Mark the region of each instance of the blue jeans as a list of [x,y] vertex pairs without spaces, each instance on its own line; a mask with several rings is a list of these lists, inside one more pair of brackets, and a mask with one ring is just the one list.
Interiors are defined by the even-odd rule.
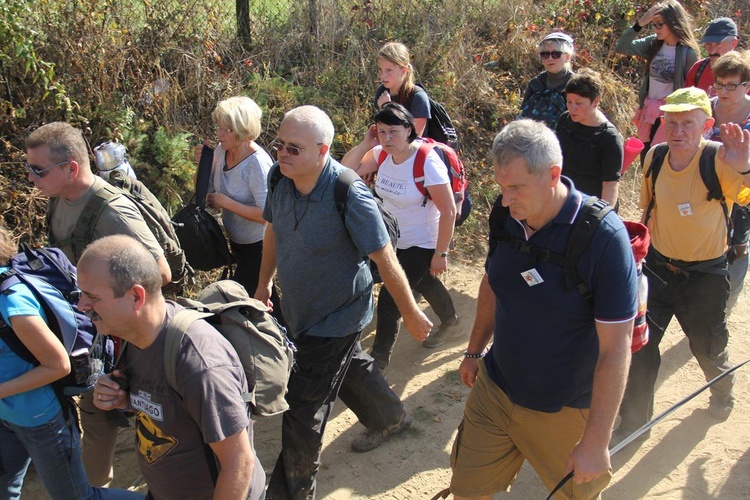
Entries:
[[141,500],[145,497],[140,494],[123,490],[95,488],[90,486],[81,460],[80,437],[76,424],[67,425],[62,410],[50,421],[37,427],[22,427],[0,419],[0,496],[9,499],[20,498],[23,480],[32,459],[36,470],[49,496],[54,500],[106,499]]

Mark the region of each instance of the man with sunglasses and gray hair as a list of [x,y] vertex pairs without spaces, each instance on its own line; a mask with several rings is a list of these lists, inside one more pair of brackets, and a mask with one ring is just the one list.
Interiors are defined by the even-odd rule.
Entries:
[[[60,248],[72,263],[76,264],[86,245],[97,239],[112,235],[129,235],[146,246],[157,262],[164,285],[171,281],[171,272],[161,247],[149,229],[137,207],[124,196],[117,197],[106,205],[98,219],[89,223],[94,224],[91,241],[76,241],[72,236],[87,204],[107,182],[92,172],[86,143],[80,130],[65,122],[54,122],[45,125],[32,132],[26,141],[28,180],[48,198],[47,231],[50,244]],[[84,465],[90,482],[93,486],[108,486],[113,478],[113,465],[118,425],[107,413],[99,410],[94,406],[91,393],[86,393],[80,398],[81,420],[83,431],[82,448]]]
[[376,263],[384,282],[398,306],[407,329],[417,341],[424,341],[433,325],[417,306],[404,273],[397,259],[375,200],[365,184],[359,180],[351,182],[342,215],[337,207],[334,192],[338,177],[348,170],[329,156],[335,128],[326,113],[313,106],[303,106],[288,111],[270,148],[277,154],[277,163],[270,169],[268,194],[263,216],[268,222],[265,234],[259,283],[254,297],[270,305],[271,283],[275,270],[283,296],[282,309],[297,350],[296,360],[297,370],[292,373],[286,398],[290,407],[283,417],[281,451],[270,480],[266,498],[314,499],[324,431],[337,395],[357,416],[367,430],[351,444],[354,451],[367,452],[410,426],[410,420],[398,396],[392,391],[372,358],[362,351],[359,340],[363,330],[373,318],[373,280],[367,261],[368,257]]
[[693,86],[702,89],[711,97],[716,96],[716,91],[712,86],[714,82],[714,77],[712,70],[714,63],[723,55],[735,49],[738,44],[738,32],[736,24],[731,18],[722,17],[713,20],[709,23],[703,36],[700,41],[704,46],[708,57],[697,61],[688,71],[684,87]]

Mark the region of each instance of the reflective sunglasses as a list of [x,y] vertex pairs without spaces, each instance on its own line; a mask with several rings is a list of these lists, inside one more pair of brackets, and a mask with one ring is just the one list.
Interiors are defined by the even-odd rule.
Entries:
[[662,22],[652,22],[651,24],[654,29],[658,30],[665,26],[666,23]]
[[745,86],[749,83],[747,81],[736,84],[721,84],[717,82],[713,82],[713,86],[717,91],[723,89],[724,89],[728,91],[732,91],[736,90],[739,86]]
[[40,178],[44,177],[44,173],[56,167],[64,165],[70,163],[71,160],[65,160],[65,161],[57,163],[48,167],[43,168],[33,165],[29,164],[28,162],[24,162],[24,165],[29,172]]
[[539,54],[542,59],[548,59],[552,56],[552,59],[560,59],[563,53],[562,51],[540,51]]
[[[291,156],[299,156],[301,152],[314,147],[314,146],[305,147],[301,147],[293,146],[276,139],[270,145],[270,149],[276,153],[280,153],[284,148]],[[318,146],[324,143],[316,143]]]

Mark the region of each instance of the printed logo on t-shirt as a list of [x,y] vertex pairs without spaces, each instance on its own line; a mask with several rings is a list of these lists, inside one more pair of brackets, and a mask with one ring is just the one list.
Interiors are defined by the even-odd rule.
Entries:
[[159,460],[170,452],[178,443],[177,439],[171,436],[167,436],[163,432],[152,420],[146,413],[138,412],[136,419],[136,426],[137,447],[138,451],[143,457],[147,464],[151,465]]
[[377,176],[378,189],[386,193],[392,194],[396,196],[400,196],[404,194],[406,190],[406,180],[396,179],[381,173]]
[[151,395],[144,391],[138,391],[138,395],[130,393],[130,401],[131,405],[134,409],[145,413],[155,420],[159,421],[163,421],[163,408],[161,404],[153,403],[151,400]]

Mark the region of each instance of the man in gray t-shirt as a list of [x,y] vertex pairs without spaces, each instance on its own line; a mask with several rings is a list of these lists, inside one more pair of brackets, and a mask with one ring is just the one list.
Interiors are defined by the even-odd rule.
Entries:
[[297,349],[297,371],[293,372],[286,398],[291,408],[284,414],[282,426],[282,450],[273,472],[267,492],[267,498],[314,498],[324,430],[337,395],[352,409],[367,430],[351,444],[355,452],[369,451],[409,426],[410,420],[398,396],[391,390],[371,357],[360,350],[359,337],[373,316],[372,279],[365,257],[375,260],[386,285],[398,305],[407,328],[417,341],[425,340],[432,325],[416,305],[404,273],[398,262],[373,196],[362,182],[353,183],[349,192],[343,220],[337,209],[333,194],[338,175],[346,168],[330,158],[329,151],[335,133],[330,118],[321,110],[312,106],[303,106],[287,112],[272,146],[278,161],[269,174],[269,189],[264,215],[267,221],[259,283],[255,296],[269,305],[272,277],[278,266],[278,280],[283,295],[282,308]]
[[136,412],[136,449],[141,473],[148,484],[150,496],[157,500],[170,498],[254,500],[264,495],[265,476],[253,448],[253,427],[248,407],[241,396],[248,391],[248,382],[236,352],[223,336],[203,320],[194,321],[185,331],[176,357],[175,376],[177,390],[170,388],[163,365],[168,323],[182,307],[163,298],[158,268],[145,247],[129,236],[110,236],[98,240],[87,247],[78,263],[79,281],[82,292],[79,307],[91,317],[100,332],[118,337],[128,343],[122,356],[123,367],[99,378],[93,393],[95,406],[104,411],[131,410]]

